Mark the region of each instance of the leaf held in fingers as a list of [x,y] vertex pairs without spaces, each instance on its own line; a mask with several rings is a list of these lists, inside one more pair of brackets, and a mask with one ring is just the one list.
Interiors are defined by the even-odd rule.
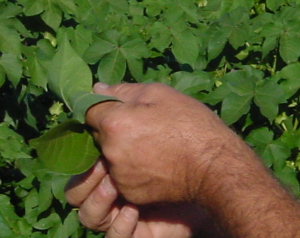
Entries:
[[85,126],[76,120],[72,119],[57,126],[38,138],[30,141],[30,145],[36,149],[40,161],[49,169],[57,173],[70,174],[79,174],[89,169],[93,164],[100,153],[93,143],[93,139],[89,134]]
[[83,123],[85,119],[85,115],[88,109],[92,106],[100,102],[111,100],[116,100],[116,98],[98,94],[88,93],[82,93],[80,91],[74,99],[76,100],[73,103],[72,101],[72,106],[74,114],[73,113],[73,118]]

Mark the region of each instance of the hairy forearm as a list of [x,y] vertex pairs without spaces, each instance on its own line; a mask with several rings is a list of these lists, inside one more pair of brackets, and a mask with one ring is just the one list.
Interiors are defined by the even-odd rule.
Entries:
[[199,197],[199,202],[205,205],[219,221],[232,237],[296,237],[300,236],[300,207],[298,202],[274,179],[252,151],[242,142],[238,141],[235,145],[234,152],[230,151],[226,152],[212,163],[205,179]]

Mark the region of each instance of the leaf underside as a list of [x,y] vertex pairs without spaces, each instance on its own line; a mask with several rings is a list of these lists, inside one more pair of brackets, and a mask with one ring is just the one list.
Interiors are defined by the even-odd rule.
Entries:
[[76,120],[72,119],[57,126],[38,138],[30,141],[30,145],[36,149],[39,159],[46,167],[54,172],[66,174],[78,174],[83,172],[90,168],[94,163],[99,155],[99,151],[94,144],[92,138],[86,129],[85,125],[82,124]]

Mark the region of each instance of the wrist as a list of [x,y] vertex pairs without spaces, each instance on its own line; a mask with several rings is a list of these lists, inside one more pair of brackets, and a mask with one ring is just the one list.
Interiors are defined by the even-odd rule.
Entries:
[[273,180],[270,176],[267,170],[252,150],[240,139],[237,137],[226,141],[220,149],[218,154],[214,157],[202,179],[197,198],[199,202],[208,207],[213,206],[219,202],[218,199],[225,196],[233,197],[233,190],[237,188],[243,190],[243,186],[247,186],[247,190],[253,189],[252,186],[257,189],[256,183],[260,180],[265,181],[266,178]]
[[[219,155],[212,162],[203,180],[197,196],[197,203],[207,208],[226,230],[230,231],[231,235],[238,237],[257,237],[261,236],[265,237],[273,234],[294,234],[295,230],[294,224],[291,219],[300,220],[300,210],[299,205],[296,201],[272,176],[252,150],[241,140],[238,139],[234,141],[230,141],[231,146],[224,145]],[[284,236],[288,238],[293,236]],[[277,224],[276,228],[273,224]]]

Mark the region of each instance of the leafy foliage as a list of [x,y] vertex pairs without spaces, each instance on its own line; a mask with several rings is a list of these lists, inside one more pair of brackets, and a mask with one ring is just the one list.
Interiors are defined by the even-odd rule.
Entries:
[[[47,0],[0,0],[0,194],[0,237],[55,237],[59,238],[74,237],[101,237],[102,235],[85,229],[78,223],[75,210],[65,203],[63,187],[70,176],[51,172],[38,161],[35,152],[27,142],[32,139],[44,134],[50,129],[75,117],[83,121],[84,112],[88,106],[100,100],[88,97],[93,82],[100,81],[110,84],[122,82],[137,82],[144,83],[159,82],[167,84],[206,103],[234,130],[251,145],[261,157],[266,166],[270,167],[274,173],[295,195],[299,197],[299,182],[298,177],[300,166],[299,92],[300,54],[300,0],[166,0],[162,1],[146,0]],[[78,116],[72,114],[73,105],[80,105]],[[66,94],[56,93],[64,87],[70,91]],[[77,91],[86,102],[77,104],[79,97]],[[68,80],[66,85],[59,84],[62,78]]]

